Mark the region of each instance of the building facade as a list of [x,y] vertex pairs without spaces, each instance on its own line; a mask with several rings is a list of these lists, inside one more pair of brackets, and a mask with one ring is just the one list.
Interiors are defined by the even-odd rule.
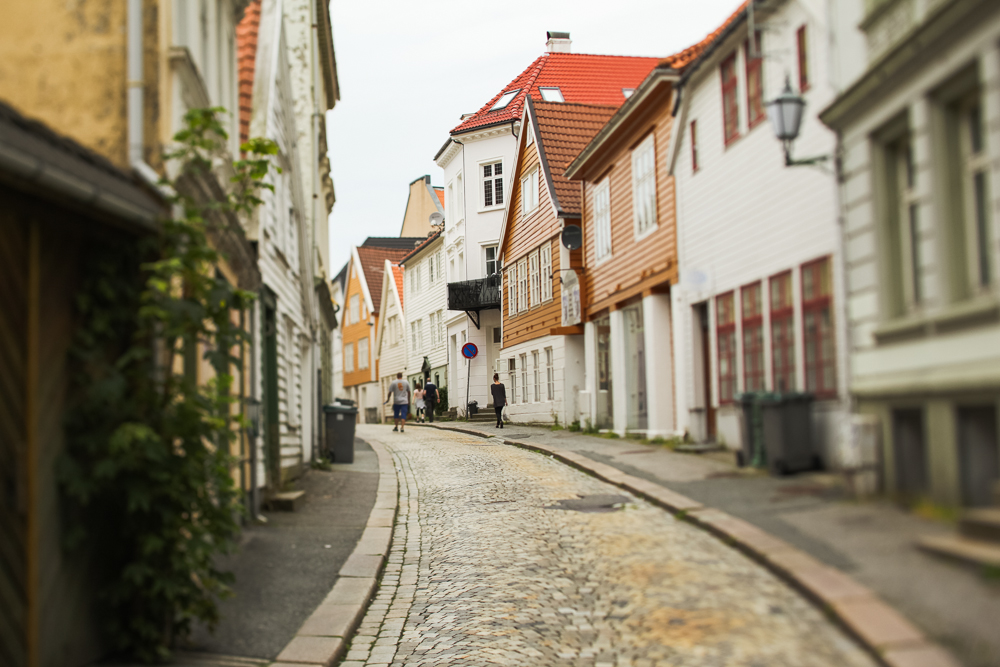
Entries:
[[447,280],[445,269],[444,241],[441,230],[432,233],[409,254],[402,259],[401,263],[405,270],[403,285],[405,308],[403,322],[403,334],[408,351],[406,367],[406,376],[411,385],[428,377],[446,394],[448,385],[448,349],[446,343],[447,297]]
[[381,420],[391,420],[393,416],[393,406],[391,402],[386,403],[390,383],[396,379],[396,374],[402,372],[406,376],[408,355],[405,335],[406,325],[404,314],[403,282],[404,270],[400,264],[384,260],[381,300],[382,310],[375,340],[380,375],[379,380],[379,394],[382,405]]

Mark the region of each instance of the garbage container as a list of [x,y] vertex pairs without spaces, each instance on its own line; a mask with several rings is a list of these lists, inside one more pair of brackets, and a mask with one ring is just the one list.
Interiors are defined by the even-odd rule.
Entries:
[[352,406],[335,404],[323,406],[325,422],[325,447],[327,455],[333,463],[353,463],[354,457],[354,438],[358,407]]
[[812,415],[813,395],[806,393],[790,392],[763,398],[761,402],[761,416],[763,439],[766,449],[767,466],[772,474],[782,475],[800,471],[816,469],[820,467],[821,462],[815,451],[812,436]]
[[469,416],[478,414],[478,401],[474,400],[469,402],[467,406]]
[[772,400],[773,394],[766,392],[747,392],[739,394],[735,397],[735,402],[740,405],[743,417],[742,422],[742,447],[737,453],[737,462],[739,466],[746,466],[763,467],[766,463],[767,454],[764,440],[763,419],[762,407],[765,401]]

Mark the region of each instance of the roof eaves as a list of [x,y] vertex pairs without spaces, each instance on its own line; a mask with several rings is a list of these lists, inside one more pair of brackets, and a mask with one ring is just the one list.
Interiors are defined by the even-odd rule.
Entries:
[[529,94],[526,101],[527,115],[535,137],[536,148],[539,156],[539,162],[542,168],[553,206],[555,209],[557,217],[561,217],[564,212],[559,203],[544,145],[532,99]]
[[[686,66],[678,83],[679,88],[684,86],[701,66],[712,57],[715,52],[746,19],[750,2],[748,1],[721,31],[692,62]],[[757,6],[761,6],[765,0],[750,0]]]
[[412,251],[403,257],[397,262],[401,265],[404,265],[406,261],[416,256],[432,244],[434,240],[441,236],[442,232],[441,229],[428,236],[426,240],[419,245]]
[[449,136],[435,155],[434,154],[433,160],[436,162],[440,157],[447,149],[454,140]]

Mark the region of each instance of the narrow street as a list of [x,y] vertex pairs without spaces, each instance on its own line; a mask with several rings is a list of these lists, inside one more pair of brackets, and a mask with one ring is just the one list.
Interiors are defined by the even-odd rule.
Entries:
[[425,429],[396,434],[384,426],[363,426],[363,437],[385,443],[393,455],[400,481],[399,515],[382,584],[347,652],[343,667],[386,665],[574,665],[603,667],[672,665],[769,666],[873,665],[872,659],[801,596],[769,572],[714,537],[633,496],[542,455],[471,436]]

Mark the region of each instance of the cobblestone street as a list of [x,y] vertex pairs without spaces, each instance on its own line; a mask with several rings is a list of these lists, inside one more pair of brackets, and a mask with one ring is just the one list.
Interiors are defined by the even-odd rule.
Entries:
[[718,666],[856,666],[873,664],[873,660],[797,593],[760,566],[708,534],[633,496],[544,456],[476,437],[417,428],[403,435],[382,427],[362,427],[363,437],[380,440],[391,448],[400,480],[400,506],[391,550],[382,584],[342,664],[346,667],[385,665],[585,665],[589,667]]

